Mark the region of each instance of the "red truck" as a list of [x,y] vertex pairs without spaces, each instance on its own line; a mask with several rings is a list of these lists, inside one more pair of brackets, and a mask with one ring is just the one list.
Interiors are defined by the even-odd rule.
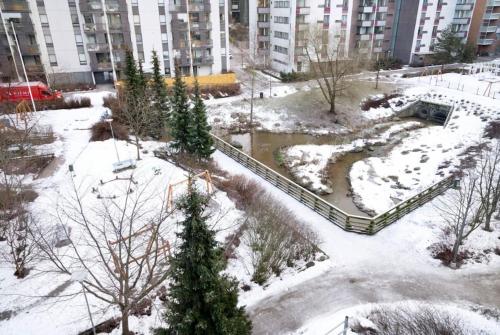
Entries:
[[42,82],[30,82],[28,88],[28,83],[24,82],[20,82],[16,83],[0,83],[0,102],[4,102],[8,101],[13,102],[19,102],[23,100],[30,101],[30,95],[29,91],[31,88],[31,92],[35,101],[39,101],[56,100],[62,98],[62,94],[58,91],[53,91],[46,85]]

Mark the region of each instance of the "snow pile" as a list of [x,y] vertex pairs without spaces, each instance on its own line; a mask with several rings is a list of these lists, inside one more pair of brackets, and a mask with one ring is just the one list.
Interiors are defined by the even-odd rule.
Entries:
[[[293,334],[300,335],[326,334],[330,331],[334,334],[341,333],[343,329],[343,322],[347,315],[349,327],[347,334],[359,334],[353,330],[360,329],[370,329],[377,330],[377,325],[369,318],[374,318],[370,314],[372,311],[383,310],[383,311],[401,313],[406,317],[413,312],[417,313],[420,311],[436,311],[433,315],[427,317],[443,317],[444,324],[450,320],[455,320],[457,325],[460,324],[462,331],[467,334],[496,334],[500,333],[500,324],[496,320],[488,318],[471,310],[465,308],[461,305],[437,303],[433,304],[410,300],[391,303],[359,305],[322,316],[312,320]],[[476,306],[470,306],[472,310]]]

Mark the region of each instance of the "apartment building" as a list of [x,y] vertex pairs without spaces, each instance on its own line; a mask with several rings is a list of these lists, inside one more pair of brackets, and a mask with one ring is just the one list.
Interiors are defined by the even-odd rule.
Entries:
[[360,55],[370,59],[388,56],[396,57],[406,64],[424,64],[429,62],[434,51],[434,47],[440,32],[449,27],[465,41],[477,45],[477,53],[492,55],[499,52],[498,41],[500,14],[499,1],[491,0],[294,0],[287,1],[274,0],[250,0],[249,27],[251,50],[256,53],[258,62],[277,71],[303,71],[307,68],[306,42],[312,31],[320,31],[326,48],[340,52],[341,56],[350,57],[354,55]]
[[[205,75],[221,73],[229,70],[228,2],[225,0],[22,0],[0,0],[0,4],[6,17],[21,13],[21,18],[14,21],[22,56],[28,68],[30,79],[36,74],[52,84],[65,83],[85,83],[89,84],[111,82],[115,76],[120,79],[126,50],[131,50],[135,58],[141,61],[146,72],[151,71],[152,50],[156,50],[159,57],[161,70],[166,75],[174,76],[176,65],[180,66],[183,75]],[[9,44],[13,45],[13,35],[10,22],[6,22],[9,40],[2,25],[0,56],[0,71],[4,80],[11,76],[8,72],[10,63],[14,63],[12,56],[19,58],[19,53],[10,51]]]

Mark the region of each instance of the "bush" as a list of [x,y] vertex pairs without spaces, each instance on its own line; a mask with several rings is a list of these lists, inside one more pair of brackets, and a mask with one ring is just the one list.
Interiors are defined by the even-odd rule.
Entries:
[[247,178],[243,175],[234,175],[230,177],[219,182],[217,186],[226,192],[230,198],[234,201],[237,208],[242,209],[246,209],[253,202],[255,198],[263,193],[263,191],[259,185],[254,181]]
[[50,85],[55,89],[63,92],[82,91],[86,91],[90,90],[95,89],[95,85],[89,84],[81,84],[75,83],[61,84],[56,84]]
[[87,108],[92,106],[90,98],[86,97],[73,97],[65,99],[63,98],[55,100],[47,101],[36,101],[35,104],[38,110],[42,110],[49,109],[53,110],[62,109],[68,109]]
[[382,58],[372,63],[371,70],[376,71],[377,69],[386,70],[390,70],[399,69],[402,67],[402,63],[399,59],[392,57],[385,57],[387,58]]
[[[429,249],[431,250],[431,254],[434,259],[439,259],[444,265],[448,266],[452,263],[453,255],[452,248],[447,244],[443,242],[432,245]],[[457,264],[460,265],[464,263],[464,261],[472,257],[472,255],[468,250],[463,250],[458,252],[457,259]]]
[[420,305],[413,308],[407,306],[397,306],[393,307],[383,306],[372,309],[367,317],[376,327],[376,329],[368,328],[362,326],[358,323],[351,326],[352,330],[359,334],[394,335],[415,334],[438,335],[462,335],[476,333],[472,330],[467,328],[462,321],[459,316],[453,315],[446,311],[429,306]]
[[287,73],[282,71],[281,73],[280,71],[280,78],[282,82],[294,82],[302,80],[306,79],[304,78],[306,77],[302,74],[294,71],[290,72]]
[[103,106],[109,108],[111,111],[113,118],[113,119],[122,124],[125,124],[125,120],[123,116],[123,109],[120,100],[114,95],[110,95],[103,97]]
[[400,96],[400,94],[384,94],[383,97],[371,97],[362,101],[361,104],[361,110],[366,111],[367,111],[372,108],[377,108],[381,107],[388,108],[390,107],[388,101],[392,99]]
[[489,122],[490,123],[486,126],[485,133],[485,137],[492,139],[499,139],[500,137],[500,120],[496,120]]
[[254,197],[252,204],[248,209],[249,217],[246,224],[246,233],[244,238],[251,249],[251,257],[253,269],[252,280],[260,285],[264,284],[268,280],[272,274],[279,276],[286,266],[292,267],[297,260],[302,260],[307,261],[313,258],[317,250],[315,245],[317,242],[317,235],[297,221],[295,217],[289,210],[270,195],[261,193],[258,197]]
[[[109,139],[113,137],[111,132],[110,123],[105,121],[99,121],[92,126],[91,131],[91,136],[90,141],[104,141]],[[113,131],[115,139],[120,140],[128,140],[128,131],[127,127],[116,121],[112,122]]]

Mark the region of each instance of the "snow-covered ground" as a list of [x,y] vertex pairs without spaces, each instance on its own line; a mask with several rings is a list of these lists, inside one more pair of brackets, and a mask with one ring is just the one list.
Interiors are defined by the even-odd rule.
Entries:
[[[316,232],[321,241],[319,246],[329,258],[303,271],[304,265],[297,271],[288,268],[280,277],[273,277],[264,288],[250,283],[248,266],[244,260],[248,252],[243,245],[237,249],[238,259],[230,261],[227,271],[251,287],[249,291],[240,293],[240,304],[246,305],[254,321],[254,334],[277,334],[302,332],[309,334],[321,333],[347,314],[358,313],[358,306],[348,313],[345,309],[369,302],[380,303],[410,300],[431,301],[448,305],[458,304],[465,310],[469,304],[483,304],[491,308],[500,308],[500,257],[491,251],[499,245],[500,222],[494,221],[495,230],[492,234],[479,229],[466,242],[466,247],[483,255],[479,261],[471,260],[459,270],[451,270],[430,256],[429,246],[439,241],[444,222],[435,209],[438,199],[416,210],[374,236],[365,236],[345,232],[218,151],[212,156],[221,168],[233,174],[243,174],[259,183],[303,222]],[[73,164],[75,184],[86,187],[89,207],[101,203],[88,188],[96,187],[108,195],[118,194],[123,184],[120,180],[102,188],[99,181],[115,178],[110,166],[116,161],[113,141],[89,143],[89,127],[107,110],[101,106],[102,93],[83,93],[91,97],[94,108],[43,112],[40,124],[52,126],[58,138],[56,142],[45,147],[63,159],[52,175],[33,181],[33,187],[40,195],[31,206],[43,219],[44,224],[51,225],[50,215],[58,202],[66,200],[71,181],[68,165]],[[90,326],[80,285],[70,281],[70,277],[41,271],[47,269],[47,264],[41,263],[24,279],[15,279],[11,265],[1,261],[0,266],[0,334],[74,334]],[[396,173],[400,183],[417,183],[403,171],[408,167],[415,178],[420,177],[420,186],[434,177],[440,159],[452,159],[466,144],[478,139],[485,123],[473,111],[477,107],[490,118],[498,107],[497,100],[468,95],[443,88],[432,88],[437,95],[427,94],[426,99],[442,99],[441,94],[453,100],[470,100],[457,111],[458,118],[452,119],[447,128],[434,131],[431,127],[411,131],[419,136],[405,138],[384,161],[366,161],[381,175]],[[185,171],[152,156],[152,150],[160,145],[154,142],[143,142],[144,156],[134,171],[134,177],[141,182],[152,180],[147,191],[159,197],[149,205],[157,207],[169,184],[185,178]],[[384,186],[384,193],[378,193],[377,183],[387,183],[360,164],[359,174],[350,177],[367,177],[353,187],[359,192],[366,191],[366,202],[373,207],[389,205],[387,198],[397,190]],[[245,216],[223,192],[216,191],[213,206],[226,215],[220,220],[215,219],[220,230],[216,237],[221,241],[235,229],[235,224]],[[161,326],[162,305],[156,299],[151,317],[131,317],[131,329],[148,335],[150,328]],[[486,334],[498,332],[498,321],[480,319],[477,315],[447,307],[449,311],[467,318],[475,326],[485,325]],[[107,307],[93,297],[89,297],[95,323],[119,314],[116,309]],[[231,117],[231,98],[207,103],[226,117]],[[118,140],[117,148],[121,158],[135,158],[135,147]],[[428,87],[417,87],[407,91],[408,97],[426,95]],[[389,129],[375,139],[384,142],[402,129]],[[385,118],[390,112],[380,110],[369,114],[371,119]],[[270,115],[268,126],[280,129],[273,122],[276,115]],[[308,169],[316,168],[312,162],[317,154],[311,154],[311,163]],[[430,157],[425,163],[420,163],[423,153]],[[172,217],[169,221],[173,226],[179,217]],[[128,177],[131,171],[124,171],[119,176]],[[261,109],[261,115],[273,114]],[[326,165],[328,158],[317,163]],[[336,149],[328,148],[330,154]]]

